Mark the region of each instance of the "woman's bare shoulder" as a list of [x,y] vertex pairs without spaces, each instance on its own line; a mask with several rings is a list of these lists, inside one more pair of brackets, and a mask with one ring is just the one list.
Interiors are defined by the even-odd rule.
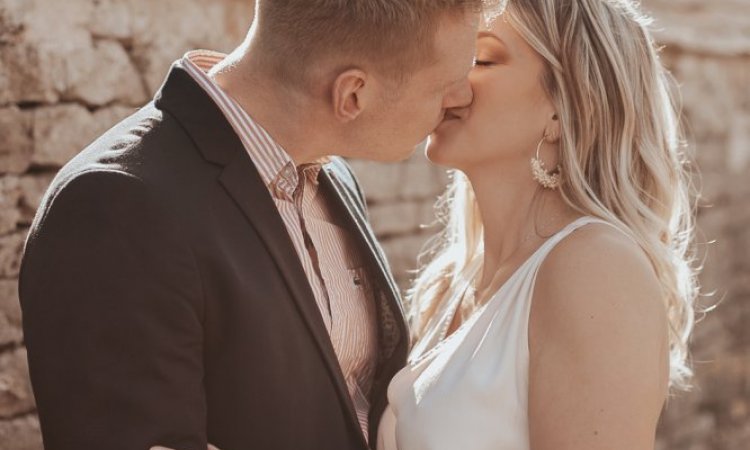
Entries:
[[542,294],[555,294],[554,298],[564,299],[573,295],[581,296],[585,298],[604,295],[609,298],[636,297],[643,300],[658,300],[661,295],[661,288],[655,271],[646,253],[636,242],[623,232],[610,225],[599,223],[593,223],[581,227],[566,237],[554,247],[541,266],[538,276],[536,289]]
[[623,350],[621,357],[639,359],[639,346],[648,344],[652,350],[666,336],[667,322],[661,286],[654,269],[645,251],[627,235],[615,228],[605,224],[588,224],[575,231],[560,242],[550,253],[542,265],[536,281],[532,313],[537,337],[542,336],[589,348],[594,354],[607,348]]

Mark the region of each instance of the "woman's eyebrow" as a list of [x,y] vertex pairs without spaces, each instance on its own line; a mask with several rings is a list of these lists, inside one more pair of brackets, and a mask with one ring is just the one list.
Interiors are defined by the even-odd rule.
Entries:
[[489,31],[479,31],[478,34],[478,39],[485,38],[491,38],[497,41],[504,46],[506,45],[504,41],[498,36],[496,34]]

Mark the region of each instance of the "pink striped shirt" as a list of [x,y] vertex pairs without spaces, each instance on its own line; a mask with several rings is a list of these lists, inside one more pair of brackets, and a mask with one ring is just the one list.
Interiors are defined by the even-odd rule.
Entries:
[[337,356],[364,435],[368,438],[369,394],[373,380],[377,351],[377,329],[374,299],[362,256],[358,251],[351,233],[341,224],[337,223],[328,203],[318,190],[318,176],[325,159],[312,164],[296,165],[287,152],[224,91],[214,81],[208,73],[215,65],[224,59],[226,55],[210,51],[200,50],[186,53],[181,64],[218,105],[239,137],[266,185],[284,222],[311,286],[317,303]]

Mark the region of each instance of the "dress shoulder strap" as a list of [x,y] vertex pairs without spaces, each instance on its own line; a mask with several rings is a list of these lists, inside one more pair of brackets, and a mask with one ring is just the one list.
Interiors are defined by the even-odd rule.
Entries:
[[559,242],[560,242],[575,231],[584,226],[589,224],[596,223],[604,224],[612,227],[624,234],[626,234],[616,226],[602,219],[591,216],[583,216],[573,221],[548,239],[538,250],[532,257],[533,261],[532,265],[537,266],[538,267]]

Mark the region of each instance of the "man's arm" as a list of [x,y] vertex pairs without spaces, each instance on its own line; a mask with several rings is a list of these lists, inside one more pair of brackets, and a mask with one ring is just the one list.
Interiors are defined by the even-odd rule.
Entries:
[[182,450],[206,450],[206,410],[203,386],[202,289],[192,252],[181,239],[178,226],[140,180],[120,172],[91,172],[80,175],[66,184],[40,214],[27,243],[20,280],[20,294],[31,375],[46,450],[115,449],[145,449],[158,444]]

